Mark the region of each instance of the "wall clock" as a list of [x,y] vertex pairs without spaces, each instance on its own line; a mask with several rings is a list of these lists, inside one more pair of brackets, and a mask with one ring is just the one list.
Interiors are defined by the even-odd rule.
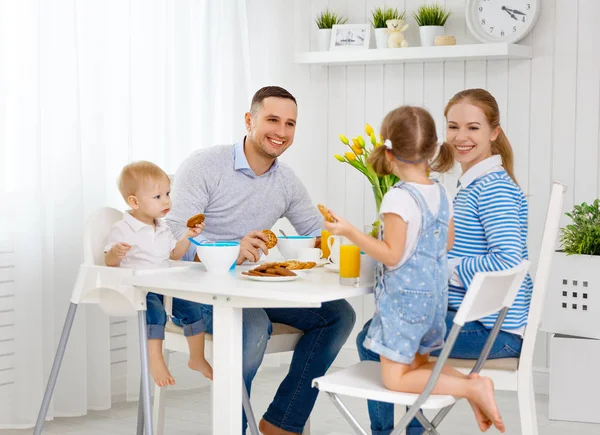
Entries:
[[525,37],[533,28],[540,14],[541,0],[467,0],[465,8],[465,15],[467,24],[470,31],[479,41],[486,43],[513,43]]

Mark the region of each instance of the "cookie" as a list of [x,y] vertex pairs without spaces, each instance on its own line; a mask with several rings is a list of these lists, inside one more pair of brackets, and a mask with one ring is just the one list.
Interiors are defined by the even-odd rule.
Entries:
[[336,222],[327,208],[321,204],[318,204],[317,206],[319,210],[324,217],[326,221],[331,223]]
[[194,216],[192,216],[189,220],[188,218],[187,224],[186,224],[188,228],[194,228],[195,226],[200,224],[204,222],[205,218],[205,214],[198,214]]
[[267,249],[271,249],[277,245],[277,238],[275,234],[270,230],[262,230],[262,233],[266,234],[268,236],[268,240],[266,244]]
[[285,261],[286,266],[285,267],[289,270],[297,270],[310,269],[316,266],[316,262],[303,262],[294,260],[290,260],[286,262]]

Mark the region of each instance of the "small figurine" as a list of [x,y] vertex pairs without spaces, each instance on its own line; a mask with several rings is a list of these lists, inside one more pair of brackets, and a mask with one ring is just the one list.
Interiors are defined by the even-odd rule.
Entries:
[[388,37],[388,48],[398,48],[400,47],[405,48],[409,45],[402,32],[404,32],[409,26],[404,20],[400,19],[392,19],[386,21]]

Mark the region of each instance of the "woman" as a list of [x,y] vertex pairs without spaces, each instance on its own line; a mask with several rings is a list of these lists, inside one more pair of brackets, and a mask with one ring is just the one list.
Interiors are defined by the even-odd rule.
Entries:
[[[526,242],[527,236],[527,205],[524,193],[518,186],[513,170],[513,154],[511,146],[500,125],[498,105],[493,96],[483,89],[470,89],[459,92],[448,103],[444,112],[447,121],[446,140],[431,166],[432,170],[443,172],[457,162],[461,165],[462,174],[459,180],[459,190],[454,200],[455,244],[448,255],[449,260],[448,311],[446,317],[447,332],[451,329],[454,317],[476,272],[505,270],[516,266],[523,260],[528,258]],[[519,356],[531,298],[532,280],[528,274],[521,287],[514,304],[510,309],[489,355],[490,359]],[[497,315],[492,315],[464,325],[451,353],[451,358],[477,359],[495,321]],[[390,435],[394,425],[393,404],[369,401],[369,413],[373,435]],[[365,348],[363,343],[371,321],[368,321],[357,338],[357,346],[361,360],[379,360],[379,356]],[[407,435],[420,435],[424,430],[415,418],[407,429]]]

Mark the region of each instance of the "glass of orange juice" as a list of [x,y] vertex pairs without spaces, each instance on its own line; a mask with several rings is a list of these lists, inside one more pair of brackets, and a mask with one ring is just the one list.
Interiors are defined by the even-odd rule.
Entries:
[[330,255],[330,249],[328,245],[328,239],[331,235],[332,234],[328,231],[323,229],[321,232],[321,248],[323,255],[322,259],[323,258],[327,259]]
[[346,238],[344,236],[341,240],[340,249],[340,263],[339,282],[343,285],[358,285],[360,273],[360,249]]

